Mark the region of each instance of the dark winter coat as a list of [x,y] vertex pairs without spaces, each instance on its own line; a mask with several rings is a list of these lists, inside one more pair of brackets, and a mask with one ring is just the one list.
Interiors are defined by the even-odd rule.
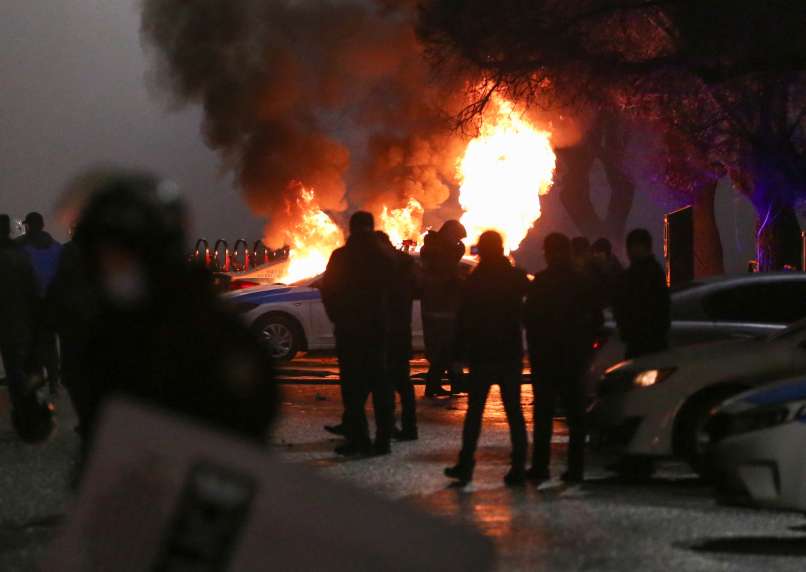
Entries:
[[33,269],[28,257],[11,240],[0,241],[0,343],[30,345],[34,334],[35,318],[37,311],[37,287]]
[[37,284],[37,293],[40,298],[44,298],[50,284],[57,271],[60,256],[62,247],[60,243],[54,240],[50,234],[44,231],[26,233],[17,239],[17,245],[23,249],[30,259],[34,270]]
[[556,264],[537,274],[529,287],[524,310],[524,320],[527,332],[527,338],[533,369],[537,370],[569,372],[583,368],[592,351],[594,341],[603,323],[603,318],[599,295],[588,277],[574,269],[572,265]]
[[523,301],[529,282],[525,272],[512,266],[508,259],[502,256],[498,259],[482,261],[467,278],[462,287],[457,323],[457,342],[458,358],[467,360],[472,364],[496,363],[521,360],[523,355],[522,331],[521,324]]
[[614,313],[620,334],[627,347],[628,358],[666,349],[668,342],[668,334],[670,327],[670,297],[663,268],[653,256],[644,260],[634,262],[623,274],[614,293]]
[[436,232],[429,232],[420,253],[420,258],[423,270],[422,294],[421,301],[423,316],[432,315],[438,318],[454,319],[458,309],[459,299],[457,295],[461,285],[460,262],[464,253],[464,246],[458,242],[450,242]]
[[412,352],[412,347],[411,339],[412,335],[411,327],[413,302],[418,288],[419,273],[413,258],[404,252],[396,251],[394,255],[394,276],[391,284],[388,303],[389,329],[389,340],[400,352]]
[[68,242],[63,247],[56,273],[48,289],[46,299],[46,306],[47,326],[63,337],[79,338],[85,339],[91,321],[98,312],[97,303],[84,266],[80,251],[73,242]]
[[91,435],[103,403],[110,395],[123,394],[244,437],[262,441],[276,412],[277,400],[270,355],[267,350],[239,320],[224,309],[205,278],[187,271],[161,280],[161,292],[145,308],[125,310],[102,306],[90,329],[90,336],[82,362],[82,381],[87,384],[87,391],[81,393],[88,402],[80,408],[87,415],[80,423]]
[[351,234],[344,247],[335,250],[332,254],[323,277],[321,286],[322,300],[328,316],[334,325],[336,336],[345,335],[384,339],[388,328],[388,300],[394,276],[394,258],[387,248],[381,244],[373,232]]

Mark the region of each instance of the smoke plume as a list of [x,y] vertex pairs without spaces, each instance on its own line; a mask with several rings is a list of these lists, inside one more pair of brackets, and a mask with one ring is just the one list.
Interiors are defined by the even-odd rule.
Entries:
[[251,209],[268,219],[266,238],[276,246],[284,241],[283,230],[296,222],[300,210],[294,208],[302,186],[313,188],[321,208],[335,214],[356,206],[379,213],[383,207],[400,208],[413,196],[427,209],[437,208],[449,198],[455,175],[455,165],[463,144],[460,135],[451,130],[450,116],[462,105],[462,86],[436,85],[431,79],[414,32],[415,2],[411,0],[274,0],[143,0],[142,38],[153,60],[151,80],[179,106],[198,103],[204,110],[203,134],[208,145],[221,153],[225,168],[234,172]]

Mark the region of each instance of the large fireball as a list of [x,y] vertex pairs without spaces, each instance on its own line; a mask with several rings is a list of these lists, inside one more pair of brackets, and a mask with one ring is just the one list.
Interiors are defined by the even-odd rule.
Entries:
[[461,221],[468,231],[468,244],[475,244],[480,234],[487,230],[496,230],[502,234],[507,251],[516,250],[541,213],[539,196],[548,192],[552,184],[556,159],[550,143],[550,134],[532,126],[515,110],[510,102],[496,96],[490,111],[485,115],[479,135],[470,141],[458,163],[458,174],[460,182],[459,202],[464,211]]

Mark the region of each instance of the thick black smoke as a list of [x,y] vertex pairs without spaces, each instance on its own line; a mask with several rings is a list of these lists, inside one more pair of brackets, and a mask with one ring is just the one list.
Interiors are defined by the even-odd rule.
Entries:
[[276,244],[284,240],[283,230],[296,222],[293,205],[301,184],[314,188],[322,208],[338,212],[355,205],[378,212],[382,205],[400,207],[409,196],[418,199],[427,208],[436,208],[449,198],[457,159],[462,147],[461,137],[451,130],[450,116],[462,103],[463,87],[433,83],[414,34],[415,3],[410,0],[347,1],[284,0],[143,0],[142,37],[154,60],[153,80],[180,105],[199,104],[204,108],[203,134],[208,144],[221,153],[226,167],[235,172],[250,207],[270,220],[267,239]]

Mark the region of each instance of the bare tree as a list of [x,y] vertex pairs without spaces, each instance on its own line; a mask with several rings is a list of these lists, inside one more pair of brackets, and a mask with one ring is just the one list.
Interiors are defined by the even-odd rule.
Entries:
[[421,7],[419,32],[432,64],[444,71],[473,65],[482,79],[473,87],[474,101],[459,117],[469,122],[482,111],[492,92],[499,90],[527,104],[572,108],[578,106],[615,109],[644,118],[687,139],[691,147],[706,150],[709,158],[725,166],[736,187],[750,199],[759,217],[758,250],[762,269],[769,270],[798,264],[799,227],[793,210],[806,193],[806,33],[806,10],[801,2],[783,0],[538,0],[527,2],[520,0],[430,0]]

